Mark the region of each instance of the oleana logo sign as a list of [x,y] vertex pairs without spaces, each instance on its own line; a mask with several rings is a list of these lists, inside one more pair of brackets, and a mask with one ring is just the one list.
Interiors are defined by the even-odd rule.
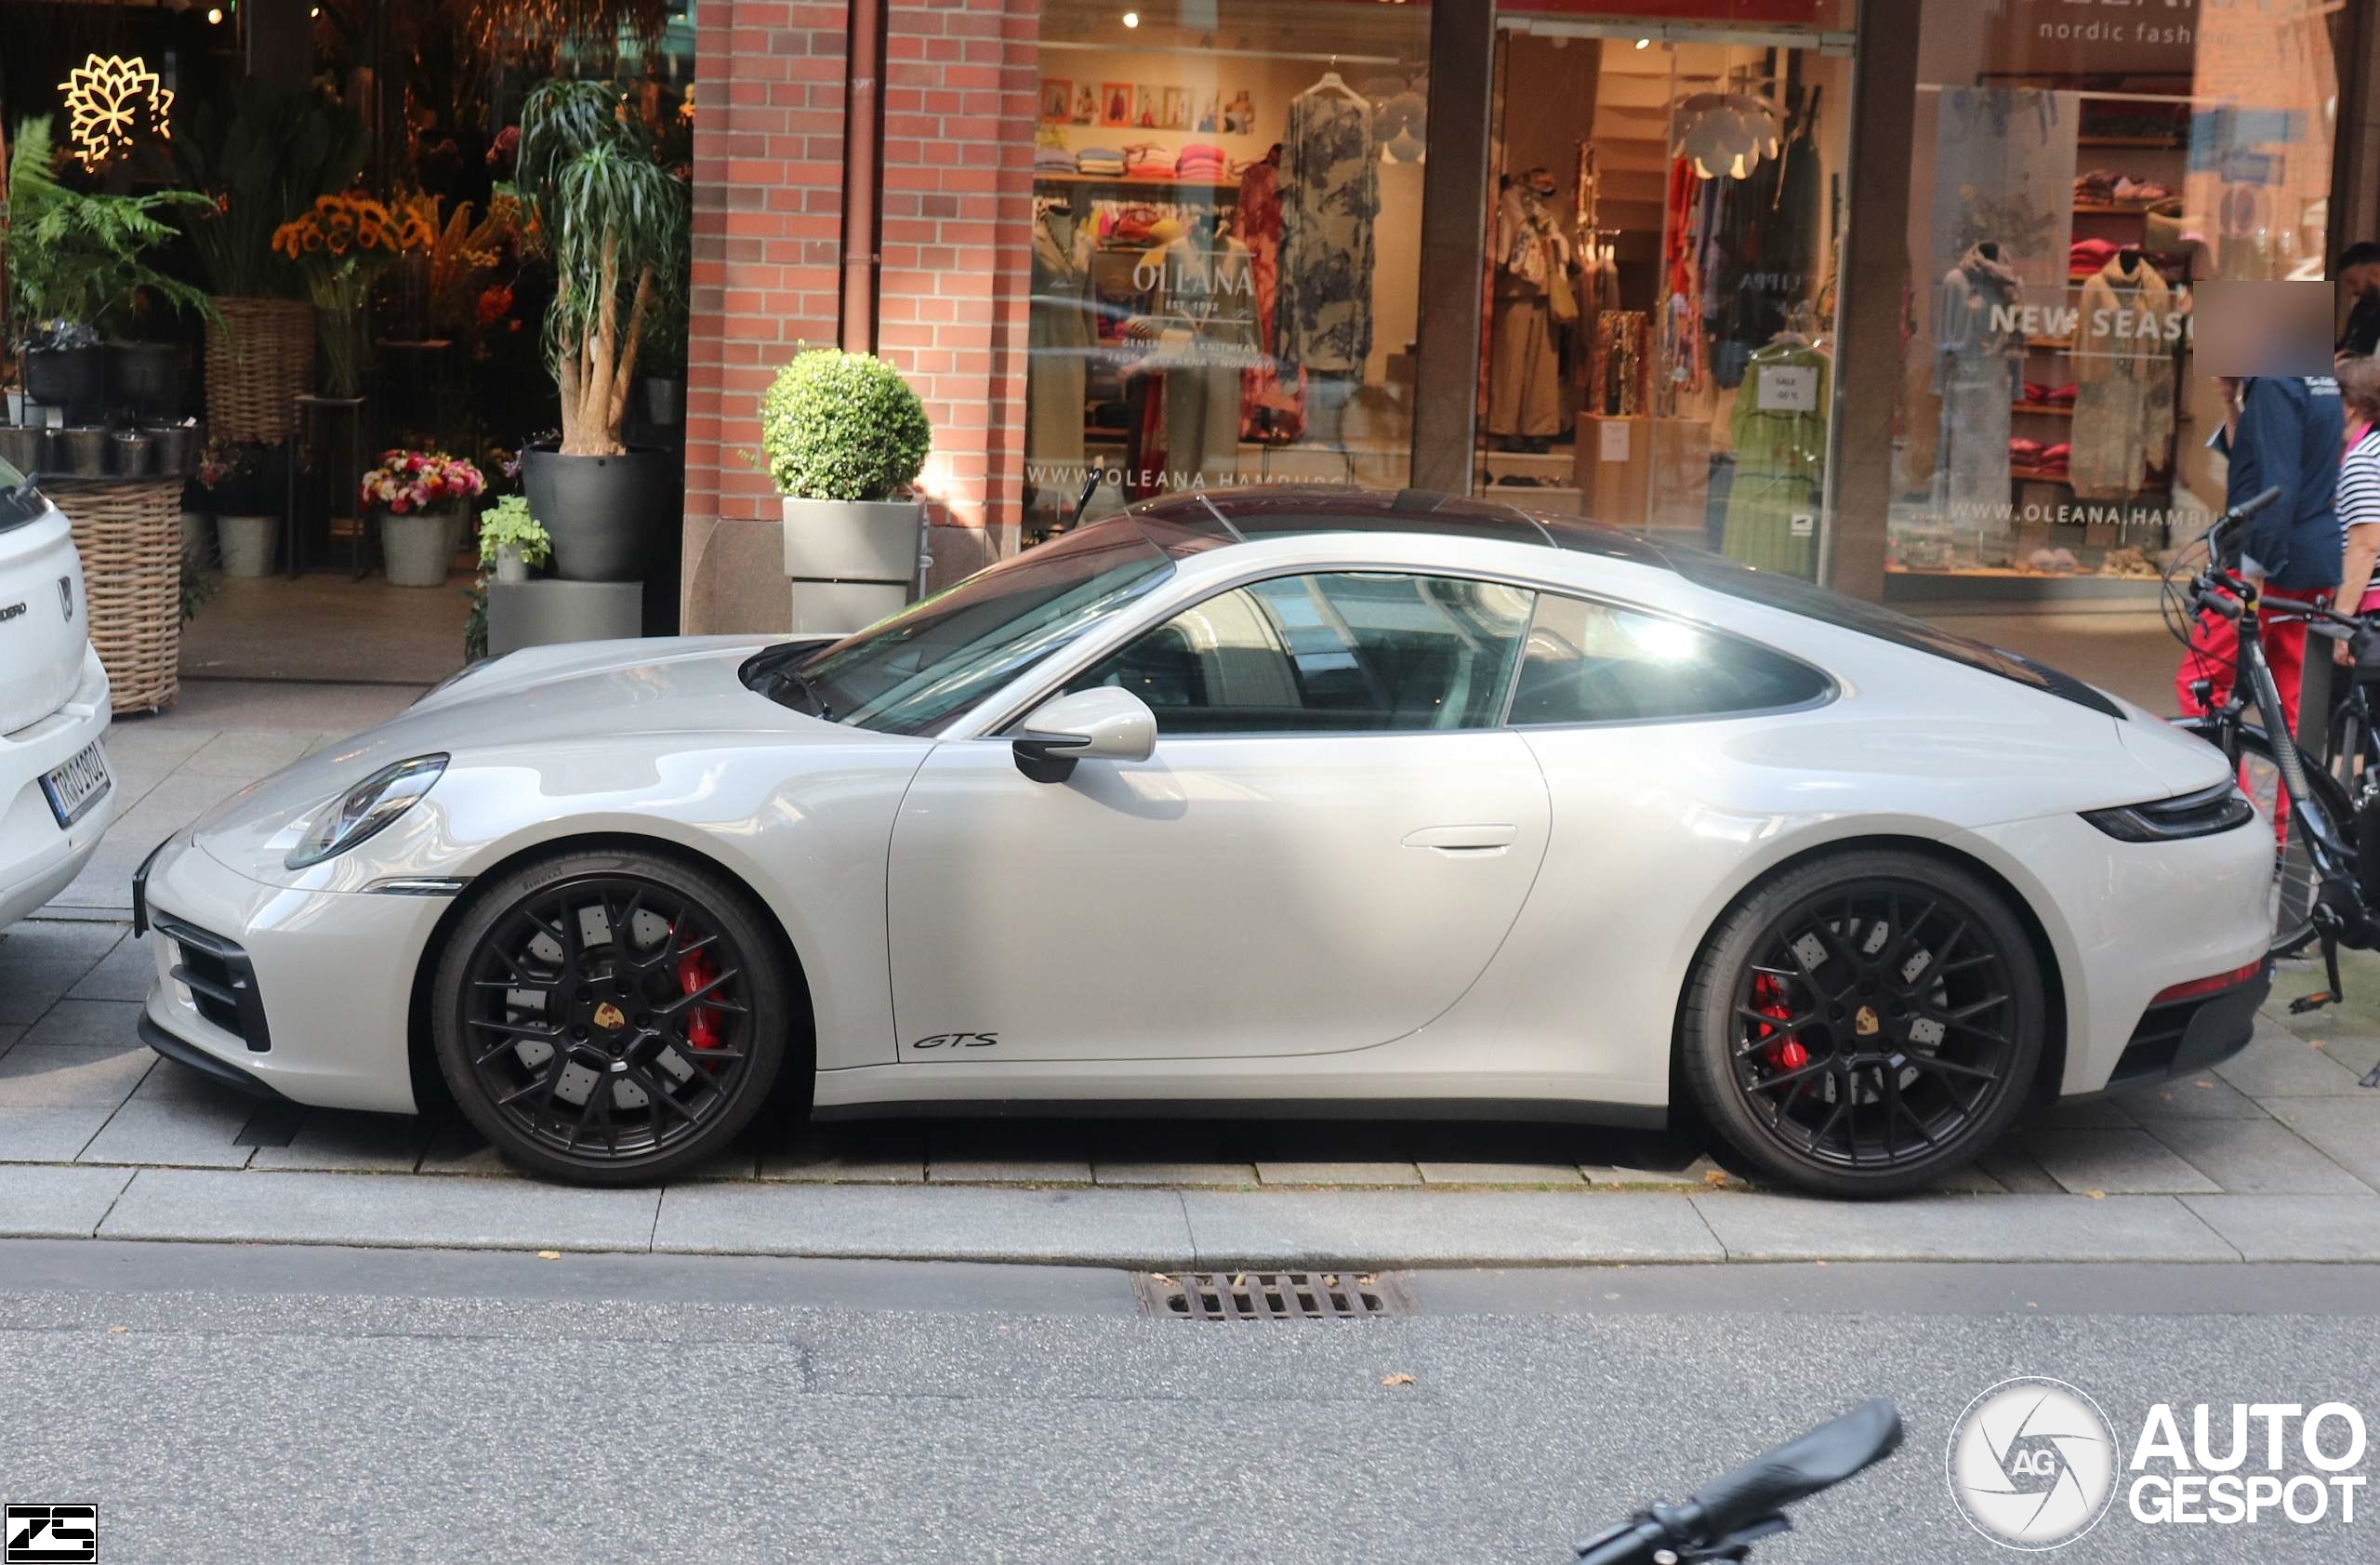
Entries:
[[1991,1386],[1971,1403],[1953,1427],[1948,1456],[1949,1486],[1964,1515],[1982,1534],[2003,1546],[2029,1551],[2054,1549],[2085,1534],[2105,1516],[2114,1492],[2118,1455],[2111,1426],[2094,1401],[2071,1385],[2042,1377],[2019,1377]]

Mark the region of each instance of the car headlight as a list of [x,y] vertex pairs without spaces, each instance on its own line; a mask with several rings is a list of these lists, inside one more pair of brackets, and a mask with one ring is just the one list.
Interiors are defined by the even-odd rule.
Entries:
[[2190,794],[2132,805],[2082,813],[2082,817],[2109,836],[2124,842],[2144,842],[2201,837],[2233,829],[2254,818],[2255,809],[2235,783],[2228,782]]
[[377,771],[322,808],[284,862],[289,869],[299,869],[338,855],[394,822],[436,783],[449,759],[443,753],[411,758]]

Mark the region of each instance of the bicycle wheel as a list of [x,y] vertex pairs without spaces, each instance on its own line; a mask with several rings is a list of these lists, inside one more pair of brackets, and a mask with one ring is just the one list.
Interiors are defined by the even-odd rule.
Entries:
[[[2273,884],[2274,949],[2288,952],[2301,947],[2312,936],[2311,912],[2318,889],[2310,859],[2292,812],[2285,809],[2286,798],[2269,738],[2259,730],[2242,728],[2236,734],[2241,786],[2260,816],[2274,831],[2280,851]],[[2345,787],[2328,771],[2308,771],[2307,779],[2352,861],[2355,824]]]

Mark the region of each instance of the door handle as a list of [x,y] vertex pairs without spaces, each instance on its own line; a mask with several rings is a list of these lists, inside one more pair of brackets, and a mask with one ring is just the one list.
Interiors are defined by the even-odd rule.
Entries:
[[1476,824],[1432,827],[1413,830],[1402,840],[1402,845],[1413,848],[1435,849],[1447,853],[1497,853],[1511,846],[1518,838],[1517,827],[1510,824]]

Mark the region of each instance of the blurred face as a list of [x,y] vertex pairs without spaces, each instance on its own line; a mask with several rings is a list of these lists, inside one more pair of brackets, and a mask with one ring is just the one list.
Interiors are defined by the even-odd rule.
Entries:
[[2341,284],[2350,296],[2362,297],[2380,293],[2380,263],[2368,262],[2346,269],[2341,275]]

